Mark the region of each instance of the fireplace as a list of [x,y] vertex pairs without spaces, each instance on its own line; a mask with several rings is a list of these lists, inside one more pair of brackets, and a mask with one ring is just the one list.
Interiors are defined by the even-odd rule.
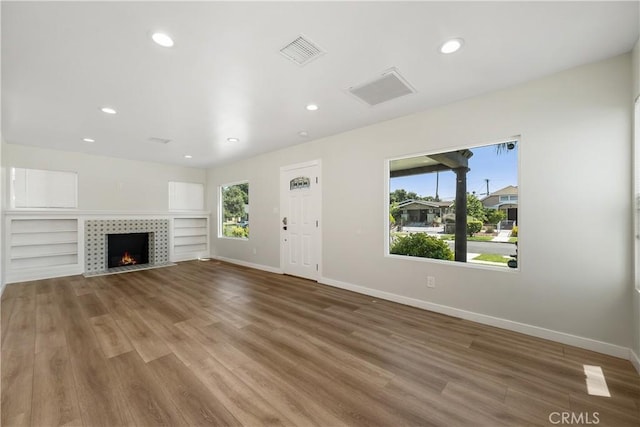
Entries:
[[149,264],[149,233],[126,233],[122,234],[107,234],[107,269],[133,265],[138,265]]
[[[88,277],[97,275],[129,272],[144,269],[173,265],[169,260],[169,219],[101,219],[101,220],[85,220],[85,270],[84,275]],[[145,247],[136,249],[131,247],[119,248],[120,244],[118,236],[137,235],[146,235],[147,242]],[[136,264],[119,265],[126,252],[135,260]],[[114,250],[120,252],[115,254]]]

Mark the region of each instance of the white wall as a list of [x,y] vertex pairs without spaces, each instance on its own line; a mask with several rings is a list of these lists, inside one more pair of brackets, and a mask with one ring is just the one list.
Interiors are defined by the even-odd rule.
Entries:
[[[4,220],[0,219],[0,297],[4,291],[5,285],[5,263],[3,251],[4,243],[3,245],[4,227]],[[4,141],[2,135],[2,109],[0,104],[0,166],[2,163],[2,146],[4,145]],[[2,200],[4,200],[5,195],[4,191],[4,187],[0,179],[0,209],[2,206]],[[0,30],[2,21],[1,16],[1,6],[0,9]],[[0,57],[0,69],[2,69],[1,64],[1,54]],[[1,70],[0,73],[0,82],[2,81],[1,74]],[[0,100],[2,99],[1,92],[0,88]],[[0,36],[0,46],[1,44],[1,34]],[[2,170],[0,167],[0,174]]]
[[[3,144],[2,151],[3,178],[5,182],[4,189],[8,189],[6,182],[8,168],[13,167],[69,171],[78,171],[78,208],[82,210],[98,210],[132,212],[168,212],[168,181],[179,181],[201,183],[206,183],[206,170],[106,157],[8,144]],[[7,196],[2,199],[5,207],[9,206]]]
[[[209,206],[215,206],[215,188],[220,184],[248,179],[250,184],[251,224],[249,241],[217,239],[214,225],[212,239],[215,255],[277,269],[279,265],[279,167],[320,158],[323,170],[323,280],[363,286],[374,292],[384,292],[500,318],[626,347],[632,346],[631,320],[632,237],[628,230],[631,219],[630,110],[631,56],[625,55],[508,89],[260,156],[208,171]],[[384,253],[385,220],[384,205],[384,159],[426,151],[454,149],[466,144],[490,143],[515,135],[521,135],[519,250],[521,265],[519,272],[490,270],[455,264],[386,257]],[[437,287],[429,290],[425,285],[426,275],[435,276]]]
[[639,40],[632,51],[632,59],[633,81],[633,88],[634,100],[636,95],[640,95],[640,40]]
[[[640,373],[640,291],[633,291],[633,316],[632,321],[634,342],[632,348],[635,354],[636,360],[636,367]],[[635,46],[632,52],[632,69],[633,91],[632,93],[634,100],[640,95],[640,41],[638,41]],[[640,171],[637,169],[640,164],[640,152],[637,152],[640,145],[640,141],[636,141],[634,145],[635,151],[635,177],[636,187],[634,191],[636,194],[640,193]],[[640,243],[636,240],[636,261],[635,265],[636,271],[636,281],[640,280],[640,266],[638,262],[640,259]],[[640,135],[640,129],[634,129],[636,135]],[[635,231],[640,232],[640,229]]]

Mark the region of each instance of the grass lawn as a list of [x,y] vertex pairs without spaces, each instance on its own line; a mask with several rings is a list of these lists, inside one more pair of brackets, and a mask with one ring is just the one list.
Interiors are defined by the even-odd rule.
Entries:
[[467,241],[492,241],[493,237],[494,236],[475,236],[471,237],[467,237]]
[[473,258],[473,260],[488,261],[493,262],[497,262],[506,264],[508,262],[509,258],[505,258],[504,256],[496,254],[481,254]]

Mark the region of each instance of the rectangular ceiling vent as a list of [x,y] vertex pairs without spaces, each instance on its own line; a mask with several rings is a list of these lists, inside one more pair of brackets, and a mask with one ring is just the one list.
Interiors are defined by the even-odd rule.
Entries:
[[172,139],[167,139],[155,137],[149,137],[149,141],[152,142],[162,144],[167,144],[172,141],[170,140]]
[[310,62],[327,53],[305,36],[301,35],[281,49],[280,52],[283,56],[301,66],[305,65]]
[[348,89],[351,94],[371,106],[377,105],[384,102],[410,94],[417,92],[399,73],[397,69],[393,68],[381,74],[381,76],[372,81],[356,86],[351,87]]

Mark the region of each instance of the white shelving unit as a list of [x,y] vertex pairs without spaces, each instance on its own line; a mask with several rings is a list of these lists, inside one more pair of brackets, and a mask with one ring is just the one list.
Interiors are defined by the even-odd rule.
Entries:
[[5,269],[5,283],[11,283],[83,274],[86,269],[86,249],[85,222],[91,220],[125,220],[160,219],[169,221],[168,245],[170,262],[178,262],[210,257],[210,213],[205,211],[189,212],[152,212],[136,213],[116,211],[98,211],[32,209],[28,210],[5,210],[4,221],[5,236],[4,253],[6,262]]
[[[22,277],[26,271],[36,271],[42,269],[48,269],[53,271],[77,267],[79,263],[78,236],[78,218],[50,218],[44,219],[22,218],[12,218],[9,223],[8,235],[9,273],[15,273],[14,277]],[[24,278],[28,278],[28,273]]]
[[208,217],[197,217],[177,217],[173,219],[173,261],[181,261],[209,256],[209,230]]

